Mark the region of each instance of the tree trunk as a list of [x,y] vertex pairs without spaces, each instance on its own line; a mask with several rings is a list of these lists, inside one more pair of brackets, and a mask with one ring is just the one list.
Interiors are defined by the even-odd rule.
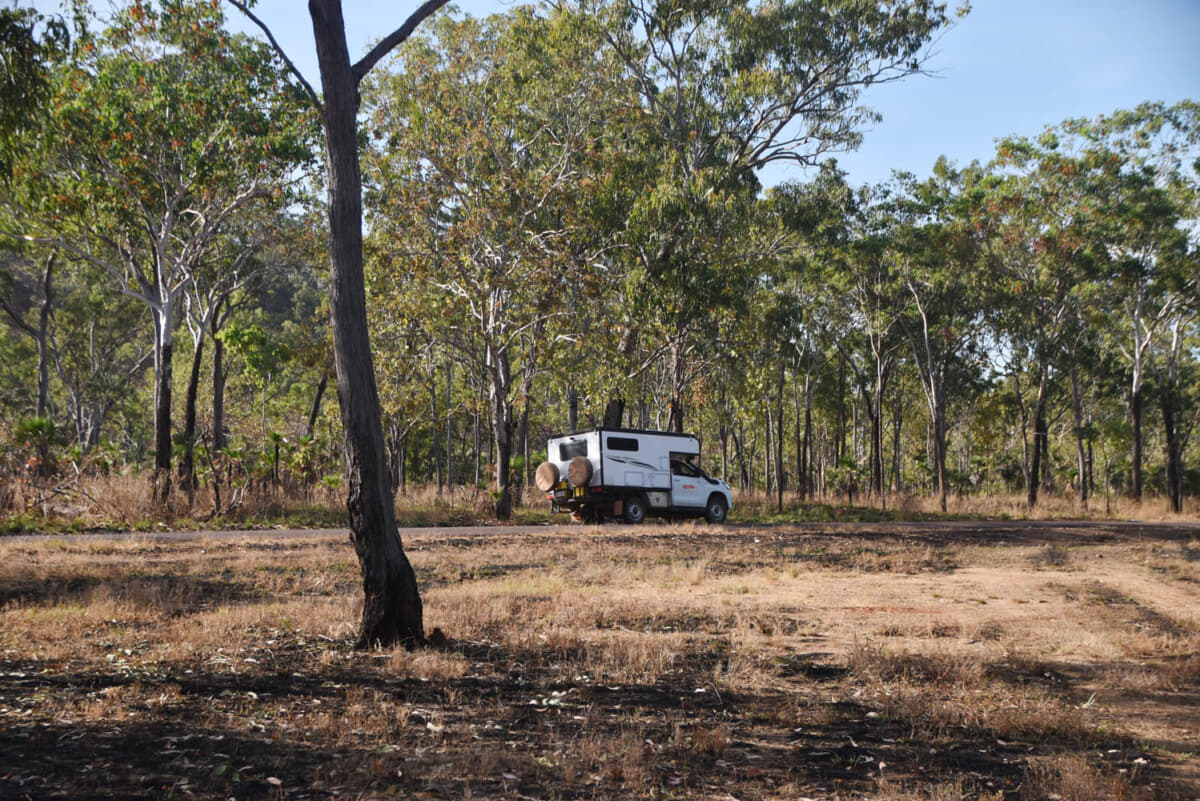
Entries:
[[621,428],[624,418],[625,402],[621,399],[611,399],[606,406],[603,422],[603,427],[610,428]]
[[521,411],[516,421],[515,430],[514,452],[519,456],[523,457],[521,468],[513,473],[513,487],[511,491],[514,506],[519,508],[524,490],[526,476],[528,469],[528,399],[526,398]]
[[783,497],[785,489],[784,472],[783,449],[784,435],[783,394],[785,379],[785,364],[781,358],[778,367],[776,386],[776,419],[775,446],[776,451],[774,460],[775,464],[777,499],[777,510],[780,515],[783,511]]
[[891,491],[895,493],[899,492],[901,488],[902,454],[902,426],[904,413],[903,394],[896,393],[892,411],[892,465],[890,487]]
[[765,426],[764,432],[765,438],[765,444],[763,456],[764,493],[769,498],[774,486],[774,473],[772,469],[773,443],[773,409],[769,395],[763,399]]
[[305,437],[310,440],[315,436],[315,424],[319,418],[323,396],[327,388],[329,372],[327,367],[322,373],[321,378],[317,386],[307,421],[305,432]]
[[436,478],[437,492],[439,498],[443,493],[445,482],[444,478],[441,445],[441,434],[439,424],[440,418],[437,401],[437,395],[436,376],[431,376],[429,384],[430,404],[430,416],[433,466]]
[[495,448],[496,514],[498,520],[510,520],[512,509],[512,498],[510,477],[514,430],[511,405],[508,400],[511,383],[510,365],[507,350],[488,345],[487,358],[487,368],[489,376],[489,399],[493,428],[493,443]]
[[512,489],[510,480],[513,427],[511,423],[511,409],[503,398],[493,397],[493,418],[497,491],[495,509],[498,521],[511,519],[512,509]]
[[1136,501],[1141,501],[1143,493],[1143,478],[1142,474],[1143,456],[1142,422],[1143,416],[1143,394],[1140,385],[1135,385],[1130,396],[1130,409],[1132,429],[1131,462],[1131,478],[1130,495]]
[[455,483],[453,456],[453,421],[451,403],[453,384],[453,362],[447,357],[445,372],[446,376],[445,398],[445,416],[444,420],[445,440],[444,458],[445,462],[445,472],[447,487],[452,489]]
[[946,465],[947,457],[947,442],[945,410],[940,388],[933,396],[933,437],[936,478],[940,509],[942,513],[946,513],[948,506],[947,502],[948,486]]
[[395,520],[394,500],[389,488],[380,406],[369,340],[363,271],[361,186],[357,124],[359,77],[351,67],[345,39],[345,29],[340,0],[309,0],[323,91],[330,235],[330,313],[348,485],[347,506],[351,538],[359,563],[365,593],[358,647],[399,643],[410,646],[424,642],[423,609],[414,572],[405,554]]
[[57,256],[57,251],[52,251],[46,261],[42,284],[42,296],[37,333],[38,367],[36,417],[45,418],[49,413],[49,330],[53,306],[53,271]]
[[738,464],[740,484],[740,488],[744,491],[749,490],[749,473],[746,461],[743,437],[738,431],[732,431],[731,433],[734,445],[735,458]]
[[1165,437],[1166,489],[1172,512],[1181,513],[1183,492],[1182,483],[1182,448],[1176,422],[1176,387],[1172,378],[1161,382],[1160,395],[1160,405]]
[[171,320],[168,313],[156,314],[155,391],[154,395],[155,413],[154,439],[155,447],[153,486],[153,499],[156,504],[165,504],[171,493],[171,410],[173,345],[172,341]]
[[1048,398],[1048,368],[1044,365],[1040,371],[1038,395],[1036,400],[1033,419],[1034,427],[1033,443],[1027,491],[1027,506],[1031,511],[1036,505],[1044,467],[1042,463],[1043,455],[1047,450],[1047,443],[1048,429],[1045,415]]
[[224,416],[224,394],[226,377],[223,358],[224,354],[224,342],[217,334],[217,315],[214,314],[212,323],[213,349],[212,399],[213,451],[220,451],[226,447]]
[[669,416],[667,431],[682,433],[684,429],[684,410],[683,399],[685,366],[684,361],[683,344],[676,338],[670,349],[671,366],[670,373],[671,390],[668,404]]
[[[194,452],[195,448],[198,386],[200,381],[204,343],[204,338],[200,337],[195,340],[192,361],[185,398],[183,436],[183,449],[180,460],[179,469],[180,480],[189,498],[189,505],[193,498],[196,485],[194,463]],[[199,331],[203,333],[202,327]]]
[[482,403],[480,403],[473,415],[472,436],[472,451],[474,455],[474,484],[478,487],[480,484],[482,476],[482,463],[481,454],[482,452],[481,415],[478,408],[482,407]]
[[1030,473],[1031,458],[1028,433],[1029,429],[1028,422],[1028,412],[1025,400],[1025,394],[1021,387],[1020,368],[1014,365],[1012,374],[1015,398],[1019,415],[1019,423],[1021,436],[1022,452],[1021,466],[1027,494],[1027,509],[1032,510],[1031,499],[1036,502],[1036,490],[1031,496],[1029,488],[1033,483]]
[[567,429],[568,433],[578,430],[578,408],[579,398],[577,389],[573,386],[569,386],[567,390]]
[[806,374],[805,382],[804,415],[804,430],[802,446],[804,457],[802,468],[802,473],[804,484],[804,493],[806,498],[810,499],[815,496],[814,474],[813,465],[814,458],[813,451],[813,425],[812,412],[814,389],[813,382],[810,375]]
[[1072,400],[1072,408],[1076,449],[1079,500],[1086,510],[1088,498],[1087,463],[1086,441],[1082,407],[1082,389],[1080,385],[1077,366],[1072,364],[1069,373],[1071,382]]

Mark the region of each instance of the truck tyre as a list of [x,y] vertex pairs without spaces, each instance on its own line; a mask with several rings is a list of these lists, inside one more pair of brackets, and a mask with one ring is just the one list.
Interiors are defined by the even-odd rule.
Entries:
[[558,483],[561,477],[557,465],[551,462],[543,462],[537,469],[535,475],[535,485],[539,491],[548,492],[554,488]]
[[623,518],[626,523],[635,525],[640,524],[644,521],[646,514],[646,500],[640,495],[636,495],[625,498],[624,503]]
[[705,516],[707,522],[715,524],[724,523],[728,512],[728,506],[726,500],[720,495],[714,494],[709,497],[706,507]]
[[580,487],[587,486],[593,475],[593,470],[592,465],[588,458],[584,456],[578,456],[570,460],[567,467],[567,474],[570,484],[575,487]]

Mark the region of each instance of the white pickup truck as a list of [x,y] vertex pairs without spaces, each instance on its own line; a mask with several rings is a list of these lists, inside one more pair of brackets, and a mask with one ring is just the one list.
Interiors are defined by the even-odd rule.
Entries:
[[537,488],[546,493],[554,511],[572,513],[586,522],[599,522],[611,518],[620,518],[631,524],[641,523],[648,515],[664,517],[704,517],[711,523],[723,523],[732,505],[732,495],[729,485],[704,473],[698,466],[700,443],[695,436],[668,432],[602,428],[549,437],[547,445],[547,460],[538,467],[534,478]]

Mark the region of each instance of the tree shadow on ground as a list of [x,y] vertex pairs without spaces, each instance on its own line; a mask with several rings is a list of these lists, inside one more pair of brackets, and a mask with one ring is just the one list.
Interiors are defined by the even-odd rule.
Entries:
[[[717,686],[712,680],[731,656],[719,644],[693,648],[654,683],[611,682],[571,673],[572,654],[553,648],[449,640],[439,650],[473,666],[463,675],[423,679],[377,666],[376,654],[351,654],[345,663],[320,666],[313,651],[296,651],[269,672],[254,664],[233,675],[196,664],[175,666],[152,675],[33,661],[0,663],[0,703],[6,710],[0,732],[0,798],[53,797],[81,799],[203,797],[298,799],[423,793],[432,798],[487,797],[626,798],[653,792],[698,799],[726,793],[750,798],[786,794],[828,798],[872,794],[889,785],[920,792],[957,783],[979,795],[1016,799],[1032,759],[1082,753],[1108,775],[1137,773],[1146,798],[1174,798],[1155,757],[1127,737],[1093,734],[1082,742],[1070,728],[1004,738],[985,725],[936,725],[922,718],[921,707],[882,713],[854,695],[863,677],[819,654],[801,655],[778,666],[779,688],[744,691]],[[1064,664],[1039,679],[1029,673],[993,674],[993,680],[1025,687],[1035,680],[1063,686],[1089,678]],[[892,667],[911,677],[930,667],[916,662]],[[372,723],[369,715],[392,706],[387,724]],[[1175,699],[1181,705],[1194,702],[1195,693]]]

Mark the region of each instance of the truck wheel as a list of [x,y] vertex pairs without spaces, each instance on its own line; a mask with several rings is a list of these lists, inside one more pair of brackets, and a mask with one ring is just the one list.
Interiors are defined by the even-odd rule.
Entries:
[[626,523],[635,525],[640,524],[644,521],[646,514],[646,502],[639,494],[625,499],[624,503],[623,518]]
[[709,497],[705,512],[705,517],[707,522],[717,524],[725,522],[728,511],[728,505],[724,498],[719,495],[715,494]]

